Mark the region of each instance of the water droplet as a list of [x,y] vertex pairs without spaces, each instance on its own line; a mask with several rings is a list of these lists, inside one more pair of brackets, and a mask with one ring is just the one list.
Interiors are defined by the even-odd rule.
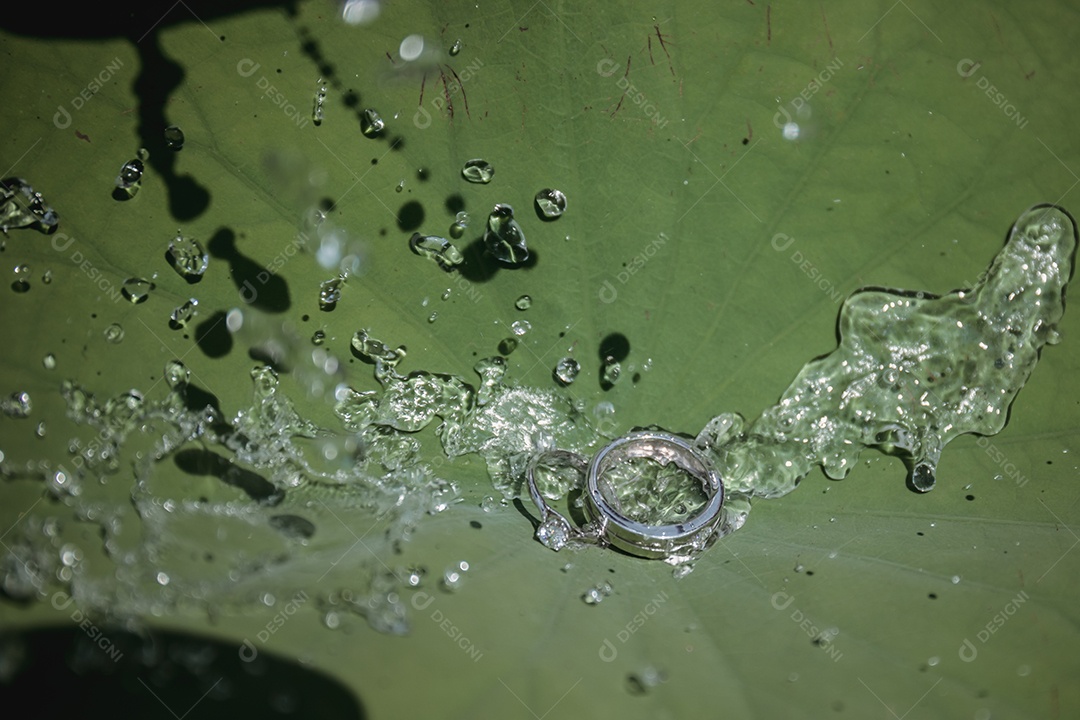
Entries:
[[381,363],[393,368],[405,355],[403,349],[394,350],[384,343],[372,337],[366,329],[361,329],[356,333],[351,342],[352,347],[362,358],[375,363]]
[[521,295],[515,302],[515,306],[517,310],[523,311],[527,310],[531,307],[532,303],[532,298],[528,295]]
[[959,584],[962,578],[958,575],[954,575],[951,579],[952,584]]
[[438,312],[434,312],[429,315],[428,319],[428,323],[433,323],[437,320],[438,316]]
[[520,265],[528,260],[529,254],[523,232],[513,216],[514,211],[511,206],[503,204],[497,204],[489,216],[484,237],[484,242],[486,250],[499,261],[510,266],[516,266]]
[[605,582],[590,588],[583,594],[582,599],[587,605],[596,605],[602,602],[604,599],[612,594],[613,588],[609,583]]
[[621,376],[621,365],[613,356],[608,356],[604,361],[601,370],[601,384],[604,389],[609,389],[616,384]]
[[462,48],[462,41],[459,37],[453,44],[448,51],[450,56],[457,56],[460,52]]
[[40,438],[44,438],[46,435],[46,422],[42,421],[38,423],[35,429],[35,435]]
[[452,289],[448,288],[442,293],[441,298],[441,300],[446,301],[451,297],[451,290]]
[[184,145],[185,137],[183,132],[178,126],[169,126],[164,131],[164,137],[167,147],[174,151],[180,151]]
[[32,408],[32,402],[31,397],[28,392],[22,391],[14,393],[0,403],[0,410],[9,417],[16,418],[25,418],[29,416]]
[[51,269],[44,272],[41,278],[42,283],[47,285],[51,284],[53,277]]
[[14,280],[11,286],[14,291],[20,293],[26,293],[30,288],[29,279],[31,272],[30,266],[21,264],[14,267]]
[[470,220],[468,213],[464,211],[458,211],[455,216],[455,222],[459,224],[464,228],[468,227]]
[[450,225],[449,230],[450,237],[454,239],[459,239],[463,237],[465,233],[466,226],[460,223],[455,222]]
[[325,341],[326,335],[325,331],[320,329],[313,332],[311,340],[312,344],[317,346],[322,345]]
[[500,341],[497,348],[500,354],[504,356],[507,356],[514,352],[518,346],[518,340],[513,337],[509,337]]
[[499,507],[499,504],[495,498],[489,495],[484,497],[480,503],[480,507],[483,511],[488,513],[493,512]]
[[530,322],[526,320],[517,320],[511,324],[511,329],[514,334],[519,337],[525,335],[530,330],[532,326]]
[[464,164],[462,171],[463,177],[470,182],[486,184],[490,182],[494,173],[494,168],[486,161],[482,159],[471,159]]
[[919,492],[928,492],[933,489],[936,482],[935,469],[931,463],[927,462],[921,462],[914,467],[911,476],[911,484],[913,488]]
[[632,673],[627,676],[627,690],[630,694],[637,695],[643,695],[649,693],[656,687],[666,680],[666,675],[652,666],[648,666],[638,673]]
[[535,201],[538,208],[545,217],[553,219],[559,217],[565,212],[567,204],[566,196],[560,191],[556,189],[542,189],[535,197]]
[[405,180],[403,177],[395,187],[395,192],[400,193],[404,190],[405,184]]
[[170,241],[167,252],[167,258],[169,263],[178,274],[190,283],[198,282],[207,269],[209,257],[199,241],[194,238],[184,237],[179,229],[176,236]]
[[384,121],[375,109],[368,108],[363,111],[361,119],[361,129],[363,134],[370,138],[374,138],[380,135],[385,127]]
[[197,313],[198,299],[191,298],[173,310],[170,316],[169,325],[171,329],[176,330],[183,329],[193,318]]
[[344,276],[339,276],[326,281],[320,284],[319,299],[319,304],[320,310],[328,312],[334,309],[341,296],[341,286],[344,280]]
[[124,164],[120,170],[116,180],[116,184],[117,188],[125,193],[129,197],[134,197],[137,193],[140,187],[144,169],[143,162],[137,159],[133,159]]
[[448,271],[461,264],[464,259],[462,254],[454,245],[444,238],[432,235],[425,236],[415,232],[409,242],[410,248],[414,253],[435,261],[443,270]]
[[51,353],[44,355],[43,362],[43,366],[45,369],[52,370],[57,366],[57,361],[55,355]]
[[673,569],[672,574],[675,579],[681,579],[693,572],[694,568],[693,563],[686,562],[688,563],[677,564]]
[[453,592],[461,588],[464,574],[469,570],[469,563],[462,561],[445,569],[440,585],[446,592]]
[[125,333],[123,328],[119,323],[114,323],[105,328],[104,335],[108,342],[114,344],[118,344],[123,340]]
[[180,360],[170,360],[165,364],[163,377],[171,389],[178,390],[182,389],[188,385],[190,378],[190,371]]
[[142,278],[132,277],[124,281],[121,288],[122,296],[133,304],[139,304],[147,300],[151,292],[155,289],[155,284]]
[[795,573],[800,573],[804,572],[805,568],[803,564],[801,562],[797,562],[793,569]]
[[554,376],[558,383],[564,386],[572,384],[580,372],[580,365],[578,361],[569,357],[563,357],[557,364],[554,369]]
[[317,126],[321,125],[324,117],[323,108],[327,92],[327,87],[322,78],[320,77],[317,84],[318,86],[313,106],[312,117],[313,123]]
[[5,233],[10,229],[16,228],[33,227],[45,232],[58,225],[58,215],[45,201],[41,193],[36,191],[22,178],[13,177],[0,180],[0,200],[4,201],[0,209],[0,231]]

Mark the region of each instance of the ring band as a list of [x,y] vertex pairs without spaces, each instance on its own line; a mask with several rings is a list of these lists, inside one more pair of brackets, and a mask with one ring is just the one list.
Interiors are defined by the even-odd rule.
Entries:
[[[663,431],[638,431],[616,439],[601,449],[587,465],[584,456],[566,450],[550,450],[533,457],[526,471],[530,494],[541,515],[541,522],[536,531],[537,538],[547,547],[557,551],[573,541],[609,545],[639,557],[680,561],[707,549],[722,528],[724,489],[720,475],[704,457],[685,439]],[[600,479],[614,466],[635,459],[650,459],[664,466],[672,463],[698,481],[708,499],[701,511],[684,522],[659,525],[650,525],[633,520],[617,510],[600,490]],[[554,460],[575,468],[585,475],[584,492],[586,524],[578,529],[545,502],[535,482],[535,470],[542,462]]]

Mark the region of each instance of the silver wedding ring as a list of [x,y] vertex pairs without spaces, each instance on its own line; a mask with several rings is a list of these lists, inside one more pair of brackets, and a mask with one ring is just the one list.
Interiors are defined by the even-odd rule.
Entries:
[[[527,468],[527,481],[530,494],[541,515],[541,522],[535,534],[542,543],[555,550],[575,542],[609,545],[636,556],[658,559],[678,559],[694,555],[706,549],[722,530],[724,489],[721,477],[708,460],[685,439],[670,433],[649,430],[634,432],[613,441],[601,449],[588,464],[583,456],[566,450],[549,450],[534,457]],[[635,459],[648,459],[665,466],[671,463],[701,483],[707,501],[699,512],[685,521],[672,524],[648,525],[623,515],[602,490],[605,476],[615,466]],[[535,477],[536,468],[542,464],[561,464],[574,468],[584,475],[583,505],[586,523],[578,528],[549,506],[538,489]]]

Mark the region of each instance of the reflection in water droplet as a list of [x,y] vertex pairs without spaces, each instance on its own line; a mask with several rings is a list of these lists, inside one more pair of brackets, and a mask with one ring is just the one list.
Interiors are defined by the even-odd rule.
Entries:
[[125,280],[121,288],[122,296],[133,304],[139,304],[147,300],[151,292],[155,289],[155,284],[142,278],[132,277]]
[[363,111],[361,119],[361,129],[363,134],[367,137],[374,138],[380,135],[385,127],[385,123],[377,111],[369,108]]
[[554,376],[559,383],[565,386],[572,384],[580,372],[580,365],[577,360],[569,357],[565,357],[560,360],[555,367],[554,372]]
[[123,339],[125,334],[122,326],[116,322],[106,327],[104,331],[104,335],[107,341],[113,344],[119,344]]
[[470,182],[475,183],[481,183],[485,184],[490,182],[494,174],[494,168],[486,161],[482,159],[473,159],[466,162],[463,167],[462,172],[463,177]]
[[556,218],[561,216],[565,212],[567,205],[566,195],[557,189],[543,189],[536,194],[535,201],[537,206],[544,216],[548,218]]

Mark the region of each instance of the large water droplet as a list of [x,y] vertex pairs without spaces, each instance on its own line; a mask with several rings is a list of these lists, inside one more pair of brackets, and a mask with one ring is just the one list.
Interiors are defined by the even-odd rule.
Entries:
[[486,250],[499,261],[510,266],[516,266],[520,265],[528,260],[529,254],[523,232],[514,218],[514,211],[510,205],[502,204],[496,204],[489,216],[484,241]]
[[494,169],[492,165],[483,159],[473,159],[466,162],[463,167],[462,172],[463,177],[470,182],[486,184],[490,182],[494,174]]
[[553,219],[559,217],[565,212],[567,204],[566,196],[559,189],[542,189],[535,197],[535,201],[538,208],[545,217]]
[[176,236],[170,241],[167,252],[167,258],[170,264],[178,274],[190,283],[198,282],[207,269],[209,257],[202,245],[198,240],[192,237],[184,237],[179,229]]
[[919,492],[928,492],[933,489],[936,482],[936,475],[934,466],[927,462],[922,462],[915,465],[911,474],[911,484],[913,488]]
[[454,245],[444,238],[432,235],[425,236],[415,232],[409,242],[410,248],[413,252],[436,262],[443,270],[448,271],[461,264],[464,259],[461,253]]

